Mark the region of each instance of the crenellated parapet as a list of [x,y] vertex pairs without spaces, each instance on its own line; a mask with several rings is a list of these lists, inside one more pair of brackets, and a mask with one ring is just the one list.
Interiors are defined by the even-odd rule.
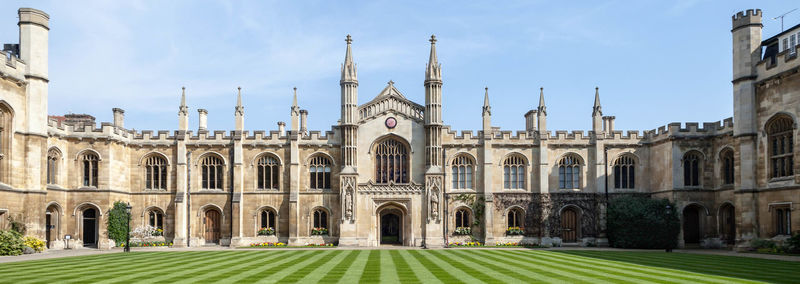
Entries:
[[682,138],[697,138],[724,135],[729,135],[733,134],[733,118],[727,118],[722,121],[702,123],[702,128],[699,122],[687,122],[684,127],[682,124],[677,122],[662,126],[652,130],[646,131],[644,135],[648,142],[656,142],[667,139]]
[[25,77],[26,63],[18,57],[18,55],[9,50],[4,51],[0,51],[1,60],[2,60],[4,64],[0,64],[0,79],[9,80],[15,83],[20,86],[25,85],[27,81],[26,81]]

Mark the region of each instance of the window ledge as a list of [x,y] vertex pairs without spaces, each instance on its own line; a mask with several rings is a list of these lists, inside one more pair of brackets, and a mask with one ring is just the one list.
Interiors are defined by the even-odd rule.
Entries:
[[281,190],[278,188],[257,188],[253,191],[260,192],[278,192]]
[[783,177],[772,178],[767,181],[770,183],[776,182],[789,181],[794,179],[794,176],[785,176]]
[[49,189],[59,189],[63,190],[64,188],[59,185],[55,184],[47,184],[46,188]]
[[166,189],[145,189],[141,191],[145,192],[165,192],[168,190]]
[[97,190],[98,188],[94,186],[82,186],[77,188],[79,190]]
[[683,186],[682,189],[687,190],[696,190],[703,189],[703,186]]

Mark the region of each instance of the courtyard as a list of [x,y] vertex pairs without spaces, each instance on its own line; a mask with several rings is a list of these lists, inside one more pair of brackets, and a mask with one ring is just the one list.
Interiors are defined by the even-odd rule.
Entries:
[[654,251],[568,250],[496,249],[455,249],[433,250],[404,249],[366,250],[327,249],[285,249],[250,250],[237,249],[180,251],[135,251],[131,253],[110,253],[3,263],[0,267],[0,283],[210,283],[214,282],[233,283],[357,283],[480,283],[484,282],[501,283],[607,283],[799,283],[800,262],[718,255],[679,253],[667,253]]

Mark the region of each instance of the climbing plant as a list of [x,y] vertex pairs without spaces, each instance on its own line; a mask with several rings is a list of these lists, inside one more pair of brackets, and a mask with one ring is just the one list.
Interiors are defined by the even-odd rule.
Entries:
[[476,198],[476,194],[459,194],[454,197],[454,200],[462,202],[469,205],[472,210],[474,215],[474,220],[473,225],[476,226],[481,224],[482,217],[484,212],[485,204],[485,200],[482,196]]
[[126,211],[127,204],[121,201],[114,202],[113,208],[109,212],[107,222],[107,227],[108,235],[109,239],[114,240],[117,246],[118,246],[124,243],[128,234],[128,214]]

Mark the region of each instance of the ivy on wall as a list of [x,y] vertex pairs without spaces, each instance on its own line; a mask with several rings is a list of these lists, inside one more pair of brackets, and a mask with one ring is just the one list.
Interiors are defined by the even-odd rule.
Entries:
[[481,221],[484,213],[485,205],[485,200],[483,196],[479,197],[475,194],[459,194],[454,197],[454,200],[463,202],[469,206],[473,212],[474,216],[473,220],[473,226],[477,226],[481,224]]

